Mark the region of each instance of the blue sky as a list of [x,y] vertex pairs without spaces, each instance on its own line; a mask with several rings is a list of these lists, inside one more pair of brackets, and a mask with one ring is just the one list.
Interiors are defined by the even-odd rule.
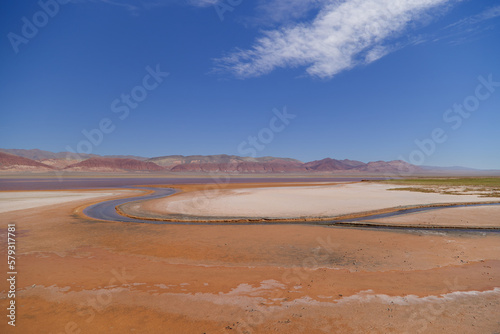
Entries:
[[[89,0],[67,1],[5,1],[1,3],[0,147],[65,151],[69,148],[97,154],[131,154],[145,156],[207,154],[225,154],[292,157],[306,162],[327,157],[366,161],[403,159],[417,164],[447,166],[457,165],[500,170],[500,85],[500,22],[500,5],[498,1],[416,0],[277,0],[263,1],[233,0],[149,1]],[[453,105],[468,107],[460,112]]]

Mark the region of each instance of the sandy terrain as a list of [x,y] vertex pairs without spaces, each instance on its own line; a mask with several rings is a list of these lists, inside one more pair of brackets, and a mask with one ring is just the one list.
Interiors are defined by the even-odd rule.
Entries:
[[152,200],[143,202],[139,204],[128,204],[119,208],[129,216],[144,217],[168,218],[170,214],[177,219],[185,215],[198,217],[198,219],[209,218],[237,219],[243,217],[274,219],[333,217],[399,207],[427,205],[443,203],[460,203],[491,202],[493,198],[484,198],[474,195],[452,195],[403,191],[393,191],[387,190],[404,186],[368,183],[345,183],[309,186],[252,188],[234,189],[220,189],[204,191],[190,191],[166,198]]
[[38,207],[52,205],[80,200],[93,199],[118,195],[132,194],[137,192],[130,190],[115,190],[111,191],[102,191],[104,190],[80,192],[70,191],[40,191],[18,192],[14,191],[6,192],[0,192],[0,213],[18,210],[28,209]]
[[461,207],[455,208],[438,209],[427,212],[414,213],[390,218],[367,220],[367,221],[379,224],[400,225],[425,226],[452,226],[473,228],[474,227],[491,227],[500,228],[500,205],[498,206]]
[[[16,329],[0,321],[1,333],[299,333],[495,333],[500,331],[500,237],[499,233],[414,232],[341,228],[299,225],[168,225],[98,222],[79,216],[82,205],[96,200],[83,198],[75,201],[3,213],[0,225],[0,258],[6,258],[6,223],[16,223],[17,305]],[[0,309],[6,310],[8,288],[4,279],[0,286]]]

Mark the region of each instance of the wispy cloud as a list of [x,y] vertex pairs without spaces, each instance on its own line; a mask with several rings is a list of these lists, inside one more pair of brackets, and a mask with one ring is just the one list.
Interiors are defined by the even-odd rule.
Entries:
[[451,28],[469,25],[472,25],[480,23],[484,21],[500,17],[500,5],[493,7],[489,8],[478,14],[476,14],[460,20],[449,25],[445,28]]
[[[384,46],[386,42],[406,31],[408,27],[422,20],[428,20],[428,10],[456,1],[452,0],[349,0],[343,1],[332,0],[328,1],[320,1],[321,8],[316,16],[308,22],[302,22],[265,32],[250,49],[234,51],[226,56],[216,60],[216,70],[229,72],[240,78],[254,77],[266,74],[278,68],[305,66],[308,74],[315,77],[330,78],[342,71],[377,60],[395,49],[391,46]],[[310,6],[319,4],[317,1],[307,0]],[[294,4],[298,1],[286,0]]]
[[131,1],[126,2],[122,1],[106,0],[98,0],[98,1],[111,5],[122,7],[132,12],[136,12],[141,9],[142,6],[139,6]]
[[189,0],[187,1],[190,5],[198,7],[205,7],[212,6],[216,4],[222,0]]
[[256,11],[259,17],[256,21],[261,24],[268,24],[280,22],[285,22],[292,19],[298,19],[302,18],[312,11],[320,9],[325,4],[331,1],[328,0],[260,0],[257,6]]
[[378,45],[378,46],[373,47],[372,49],[368,51],[365,57],[365,63],[370,63],[375,61],[390,53],[391,49],[385,46]]
[[154,8],[167,6],[172,5],[185,5],[197,7],[207,7],[212,6],[223,0],[145,0],[141,1],[131,0],[90,0],[96,2],[100,2],[124,8],[129,11],[135,14],[139,13],[142,10],[146,10]]
[[495,25],[500,24],[500,6],[495,6],[486,9],[479,13],[466,17],[444,27],[433,34],[424,37],[426,40],[434,42],[445,42],[454,45],[458,45],[476,40],[482,36],[486,36],[485,32],[492,29]]

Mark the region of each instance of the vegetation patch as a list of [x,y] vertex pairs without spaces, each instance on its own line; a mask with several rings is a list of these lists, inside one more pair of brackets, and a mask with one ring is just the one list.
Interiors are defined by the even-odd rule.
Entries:
[[500,197],[500,177],[489,177],[479,178],[427,178],[405,179],[400,179],[380,181],[382,183],[398,185],[408,185],[408,187],[394,188],[388,190],[401,191],[408,191],[428,193],[435,193],[457,195],[477,195],[481,197]]

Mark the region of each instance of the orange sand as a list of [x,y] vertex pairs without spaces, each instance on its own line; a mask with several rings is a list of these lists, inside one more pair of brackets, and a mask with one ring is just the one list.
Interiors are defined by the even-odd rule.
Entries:
[[[17,327],[11,328],[4,319],[0,324],[0,333],[289,333],[442,333],[492,333],[500,331],[500,235],[491,233],[469,234],[459,233],[370,230],[298,225],[213,225],[165,225],[98,222],[83,218],[74,212],[77,207],[93,201],[85,200],[4,213],[0,228],[1,258],[6,258],[6,224],[15,222],[17,229]],[[6,281],[0,287],[0,309],[6,309]]]

